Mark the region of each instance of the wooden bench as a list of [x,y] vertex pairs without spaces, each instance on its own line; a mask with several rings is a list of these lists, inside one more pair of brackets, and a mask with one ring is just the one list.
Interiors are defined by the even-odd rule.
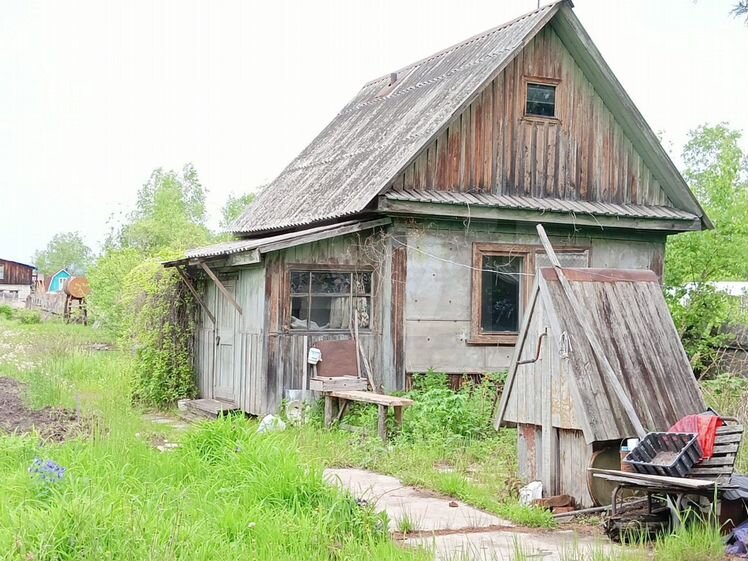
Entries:
[[353,391],[334,391],[325,393],[325,426],[330,427],[335,420],[339,421],[345,413],[348,403],[352,401],[377,405],[379,410],[378,419],[378,433],[384,442],[387,438],[387,419],[389,407],[393,409],[398,428],[402,428],[403,416],[403,409],[414,404],[413,400],[401,397],[392,396],[373,392],[351,390]]

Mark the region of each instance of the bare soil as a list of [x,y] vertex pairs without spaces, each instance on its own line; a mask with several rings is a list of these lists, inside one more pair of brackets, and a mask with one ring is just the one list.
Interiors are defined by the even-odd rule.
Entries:
[[23,396],[26,390],[26,385],[12,378],[0,377],[0,432],[26,434],[36,431],[42,438],[55,441],[60,441],[83,432],[85,422],[74,411],[60,408],[47,407],[37,410],[30,409],[24,402]]
[[650,463],[654,465],[665,466],[669,466],[675,461],[678,456],[678,452],[664,451],[659,451],[655,456]]

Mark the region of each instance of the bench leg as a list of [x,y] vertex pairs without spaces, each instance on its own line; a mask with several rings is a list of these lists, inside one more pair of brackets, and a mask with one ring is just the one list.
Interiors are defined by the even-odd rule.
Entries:
[[379,410],[378,419],[378,432],[381,439],[385,442],[387,441],[387,419],[388,407],[385,405],[378,405]]
[[336,417],[338,408],[338,399],[329,395],[325,395],[324,416],[324,423],[327,428],[331,427]]
[[394,406],[394,411],[396,423],[399,431],[402,431],[403,423],[403,407],[401,406]]

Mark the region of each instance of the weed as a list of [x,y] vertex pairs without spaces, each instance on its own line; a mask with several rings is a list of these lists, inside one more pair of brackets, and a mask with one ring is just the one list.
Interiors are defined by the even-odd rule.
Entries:
[[35,310],[30,310],[20,309],[15,311],[14,316],[20,323],[29,325],[33,324],[37,324],[41,322],[41,316],[39,312]]
[[1,306],[0,304],[0,317],[2,317],[6,319],[10,319],[14,316],[14,311],[12,307],[11,306],[6,304],[2,304]]
[[418,526],[416,522],[410,514],[405,511],[401,516],[396,523],[397,531],[404,535],[410,534],[414,532],[418,531]]
[[718,525],[711,521],[703,521],[686,517],[674,532],[659,537],[655,543],[655,560],[660,561],[711,561],[724,558],[725,548],[725,542]]

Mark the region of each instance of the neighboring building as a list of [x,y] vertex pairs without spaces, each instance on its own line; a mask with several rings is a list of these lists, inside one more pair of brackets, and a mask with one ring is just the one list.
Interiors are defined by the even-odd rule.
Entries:
[[457,377],[507,369],[539,268],[547,263],[534,227],[542,221],[565,266],[650,269],[661,277],[667,235],[712,227],[693,194],[575,16],[570,3],[561,0],[368,83],[294,161],[260,195],[232,229],[238,240],[190,251],[183,259],[167,263],[197,281],[202,301],[195,357],[201,396],[233,402],[249,413],[258,415],[277,410],[287,390],[308,388],[307,349],[318,340],[349,338],[356,325],[378,389],[403,390],[411,376],[431,368]]
[[48,280],[45,279],[45,283],[46,291],[50,293],[58,293],[63,292],[64,284],[72,275],[66,269],[62,269],[50,276]]
[[30,293],[33,285],[36,279],[36,269],[34,266],[10,260],[0,259],[0,293],[23,301]]

